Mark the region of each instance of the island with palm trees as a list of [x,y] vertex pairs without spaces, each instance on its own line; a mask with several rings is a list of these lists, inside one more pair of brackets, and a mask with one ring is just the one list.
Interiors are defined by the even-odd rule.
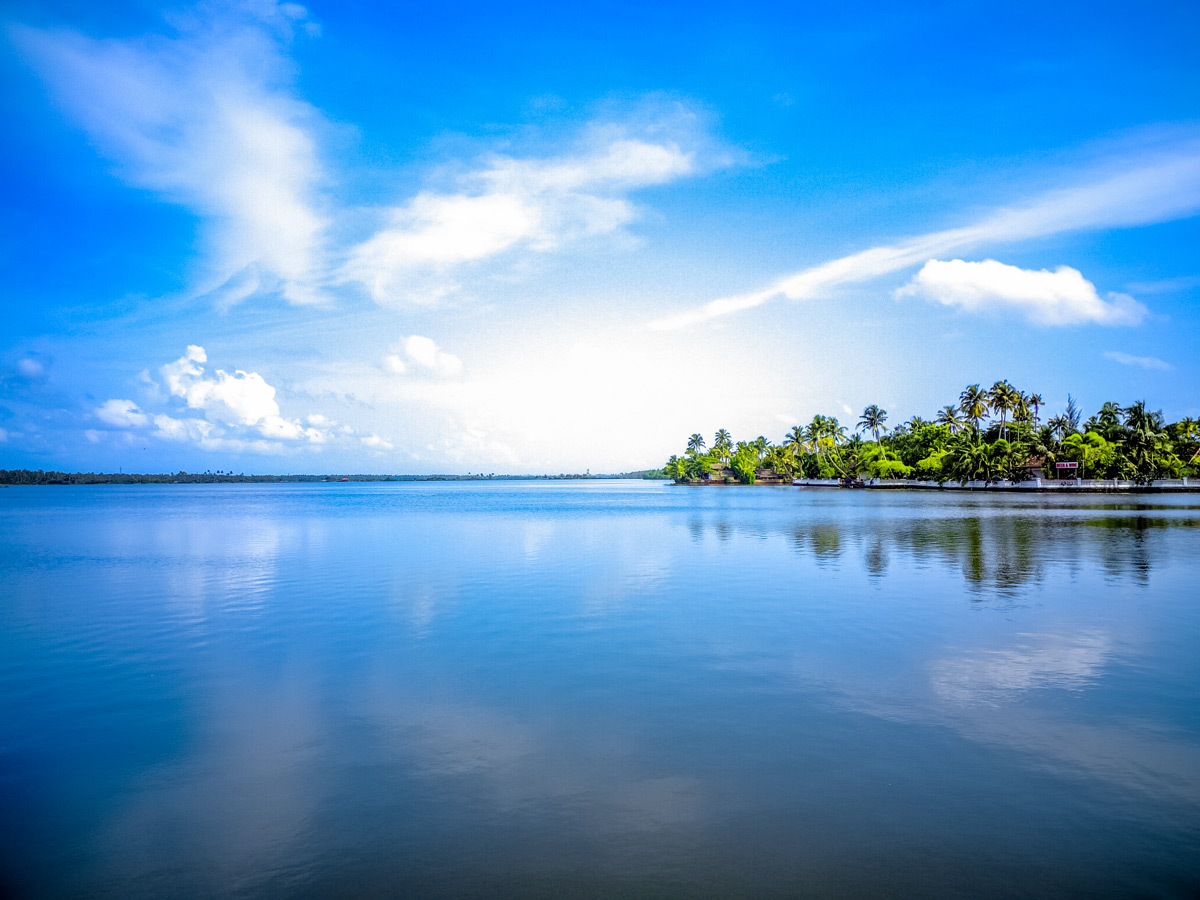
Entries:
[[1200,422],[1190,417],[1168,424],[1161,412],[1149,410],[1144,400],[1124,406],[1109,401],[1087,419],[1069,394],[1064,411],[1042,422],[1040,414],[1045,402],[1039,393],[1026,394],[1004,380],[986,389],[975,383],[962,390],[957,403],[942,407],[931,421],[917,415],[889,430],[886,411],[877,405],[866,406],[852,433],[834,417],[816,414],[807,426],[795,425],[778,445],[761,436],[752,441],[735,441],[726,429],[717,431],[710,447],[700,433],[690,435],[684,454],[671,456],[662,473],[679,485],[781,484],[886,487],[955,487],[975,489],[1200,490]]

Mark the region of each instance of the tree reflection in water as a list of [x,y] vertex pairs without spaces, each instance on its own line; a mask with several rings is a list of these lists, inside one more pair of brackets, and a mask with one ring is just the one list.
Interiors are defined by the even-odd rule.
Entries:
[[[932,564],[960,572],[966,589],[1005,593],[1043,581],[1049,567],[1074,573],[1084,566],[1102,571],[1107,579],[1146,585],[1162,544],[1154,537],[1163,530],[1199,527],[1200,519],[1190,507],[1154,507],[1146,505],[1099,504],[1074,510],[1032,509],[1022,506],[972,511],[961,515],[947,515],[943,507],[934,515],[836,517],[747,524],[745,518],[690,518],[689,527],[693,541],[700,542],[709,534],[726,544],[734,534],[750,537],[784,536],[795,550],[823,567],[846,565],[857,559],[871,578],[884,578],[893,564],[901,560],[917,568]],[[1093,515],[1097,512],[1128,512],[1134,515]]]

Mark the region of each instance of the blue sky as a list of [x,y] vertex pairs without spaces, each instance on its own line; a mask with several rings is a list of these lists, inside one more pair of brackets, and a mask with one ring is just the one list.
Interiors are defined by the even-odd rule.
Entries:
[[1005,379],[1045,397],[1051,415],[1073,394],[1085,409],[1143,398],[1171,418],[1200,415],[1200,218],[1200,63],[1194,50],[1200,11],[1194,4],[924,4],[809,5],[594,4],[581,11],[567,5],[206,3],[189,5],[15,2],[3,7],[0,109],[5,119],[0,298],[0,467],[273,472],[613,472],[658,465],[695,431],[775,439],[819,411],[853,424],[866,404],[879,403],[894,423],[954,402],[965,384]]

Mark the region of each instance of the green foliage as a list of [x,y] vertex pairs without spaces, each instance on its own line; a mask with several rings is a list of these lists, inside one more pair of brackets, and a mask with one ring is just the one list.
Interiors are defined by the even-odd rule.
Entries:
[[860,453],[859,468],[861,474],[867,477],[888,478],[902,478],[910,476],[914,471],[913,467],[907,465],[886,448],[878,444],[867,444]]
[[1098,431],[1089,431],[1083,434],[1075,433],[1067,436],[1061,443],[1061,455],[1062,459],[1079,463],[1079,478],[1104,478],[1115,477],[1119,470],[1119,446],[1106,440]]
[[951,426],[925,424],[916,429],[892,436],[888,442],[889,447],[903,463],[909,466],[914,466],[922,459],[927,457],[936,450],[944,449],[952,436]]
[[1168,425],[1160,412],[1148,410],[1143,400],[1123,408],[1112,402],[1106,403],[1081,428],[1082,412],[1069,394],[1064,411],[1039,424],[1044,398],[1038,393],[1026,394],[1002,379],[986,390],[973,383],[960,394],[959,404],[942,407],[934,423],[915,415],[885,436],[886,412],[875,405],[865,408],[857,430],[870,432],[875,441],[864,441],[857,433],[850,438],[834,416],[815,415],[808,425],[792,427],[777,446],[763,437],[736,443],[724,428],[715,434],[712,451],[706,452],[701,434],[691,435],[685,455],[671,458],[662,471],[679,482],[705,480],[715,465],[726,464],[738,481],[752,485],[763,467],[782,477],[829,478],[870,477],[995,482],[1025,480],[1036,465],[1051,474],[1059,460],[1078,461],[1080,478],[1131,478],[1144,485],[1159,477],[1200,476],[1200,422],[1190,418]]
[[757,449],[754,444],[739,443],[731,459],[730,465],[741,484],[754,484],[756,479],[756,471],[759,459]]
[[948,454],[946,449],[935,449],[927,456],[918,461],[914,468],[919,478],[926,480],[935,480],[940,483],[946,480],[949,473],[945,471],[944,462]]

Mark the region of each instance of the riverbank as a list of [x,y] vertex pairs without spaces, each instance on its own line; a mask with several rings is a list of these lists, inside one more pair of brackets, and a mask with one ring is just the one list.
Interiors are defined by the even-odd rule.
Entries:
[[[1200,480],[1183,478],[1156,480],[1147,484],[1139,484],[1131,480],[1111,479],[1035,479],[1019,482],[1003,481],[997,482],[969,481],[965,483],[908,480],[902,479],[869,479],[852,487],[857,489],[880,490],[988,491],[993,492],[1097,493],[1200,493]],[[793,486],[808,488],[836,488],[848,486],[835,479],[793,479]]]

